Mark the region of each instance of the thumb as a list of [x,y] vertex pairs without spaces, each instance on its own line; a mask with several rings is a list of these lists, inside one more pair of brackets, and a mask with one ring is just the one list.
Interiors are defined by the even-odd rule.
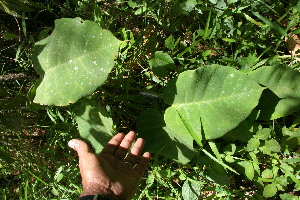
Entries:
[[91,151],[88,144],[85,142],[81,140],[77,139],[73,139],[68,142],[68,146],[73,149],[77,152],[79,157],[84,156],[86,154],[92,153],[91,152]]

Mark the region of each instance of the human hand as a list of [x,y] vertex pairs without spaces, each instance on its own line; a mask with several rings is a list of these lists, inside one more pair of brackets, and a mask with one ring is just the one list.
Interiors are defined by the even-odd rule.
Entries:
[[120,199],[124,200],[132,198],[137,190],[139,182],[147,167],[151,156],[149,152],[144,153],[142,157],[140,157],[144,142],[142,138],[137,139],[130,152],[127,156],[127,154],[136,137],[135,132],[131,131],[126,135],[119,133],[113,137],[103,149],[99,155],[94,154],[86,143],[77,139],[72,140],[67,144],[78,153],[79,159],[79,166],[82,179],[83,191],[81,196],[101,194],[101,195],[110,199]]

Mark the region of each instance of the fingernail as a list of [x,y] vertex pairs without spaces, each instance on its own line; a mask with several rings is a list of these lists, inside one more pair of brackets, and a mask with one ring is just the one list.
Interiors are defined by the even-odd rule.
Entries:
[[68,146],[73,149],[74,149],[75,146],[75,142],[72,140],[71,140],[68,142]]

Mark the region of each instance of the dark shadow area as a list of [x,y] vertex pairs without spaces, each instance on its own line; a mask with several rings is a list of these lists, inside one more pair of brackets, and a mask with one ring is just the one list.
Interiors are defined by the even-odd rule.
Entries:
[[35,45],[33,49],[32,59],[33,65],[34,68],[37,73],[42,77],[43,77],[45,73],[41,66],[41,64],[38,59],[38,57],[44,49],[48,43],[50,38],[49,37],[41,41],[36,44]]
[[221,185],[223,185],[230,184],[231,182],[230,177],[229,179],[228,174],[224,168],[224,167],[217,163],[213,160],[203,153],[201,153],[195,160],[195,162],[200,163],[202,164],[200,165],[206,166],[205,171],[207,175],[208,178],[217,183]]
[[109,131],[108,128],[102,118],[101,120],[100,114],[105,117],[109,118],[110,117],[108,113],[95,101],[91,100],[83,100],[85,101],[80,101],[81,104],[76,112],[78,127],[78,128],[80,132],[80,136],[88,143],[93,147],[96,153],[99,153],[100,151],[112,137],[113,135],[111,126]]
[[280,100],[280,98],[274,93],[269,89],[268,88],[264,90],[259,101],[259,103],[257,107],[260,111],[260,113],[259,118],[262,120],[266,120],[266,121],[270,120],[271,117],[274,112],[276,107]]
[[167,85],[164,90],[163,96],[165,103],[169,104],[169,106],[170,104],[171,106],[174,101],[175,96],[177,93],[177,89],[176,84],[178,77],[176,77],[172,79],[167,83]]
[[180,159],[179,155],[181,151],[183,156],[190,160],[196,155],[196,152],[190,149],[176,139],[172,139],[169,135],[165,130],[167,128],[165,123],[163,114],[159,111],[154,109],[149,109],[143,111],[139,116],[137,122],[139,137],[145,138],[145,151],[148,151],[152,153],[156,153],[164,156],[170,159],[178,161]]
[[[246,143],[253,137],[253,133],[254,133],[259,130],[258,129],[259,124],[257,123],[256,125],[255,121],[259,111],[258,109],[254,109],[247,118],[243,121],[235,128],[224,135],[221,139],[227,141],[231,142],[232,141],[237,141],[241,142]],[[252,133],[250,130],[252,128],[254,129]]]

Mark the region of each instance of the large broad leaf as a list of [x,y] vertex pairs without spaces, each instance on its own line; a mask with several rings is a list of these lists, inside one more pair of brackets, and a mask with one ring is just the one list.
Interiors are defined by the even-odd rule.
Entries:
[[115,133],[113,129],[113,122],[106,111],[97,103],[91,100],[86,100],[81,103],[79,108],[76,113],[76,119],[78,126],[79,132],[81,137],[85,139],[91,143],[96,153],[100,153],[103,148],[106,144],[112,137]]
[[118,52],[120,41],[113,36],[109,31],[103,29],[95,23],[90,21],[83,21],[79,18],[73,19],[60,19],[55,21],[55,28],[49,37],[37,43],[34,48],[33,61],[34,67],[37,72],[41,76],[39,85],[36,91],[36,95],[34,102],[42,104],[63,106],[75,102],[83,96],[90,94],[105,81],[114,64],[114,60]]
[[[184,127],[182,121],[178,120],[179,116],[174,116],[177,120],[175,121],[181,125],[171,124],[175,126],[166,125],[162,113],[157,110],[153,109],[148,109],[143,111],[142,111],[138,118],[137,124],[138,128],[139,135],[145,139],[145,150],[154,153],[159,153],[159,154],[183,164],[188,162],[195,156],[195,152],[193,149],[193,139]],[[176,131],[181,132],[178,135]]]
[[259,83],[269,88],[273,94],[269,92],[269,95],[263,95],[261,102],[261,113],[260,117],[267,120],[274,119],[286,116],[300,109],[300,73],[286,66],[282,65],[280,66],[272,66],[262,67],[253,71],[250,76]]
[[[164,91],[164,98],[166,103],[173,105],[168,109],[176,110],[185,120],[196,134],[201,138],[201,125],[202,125],[206,139],[212,139],[220,137],[237,126],[241,122],[246,118],[257,105],[263,89],[254,81],[246,75],[232,68],[218,65],[212,65],[208,66],[202,67],[194,71],[187,71],[180,74],[177,78],[170,81]],[[165,117],[170,121],[179,119],[174,117],[171,115]]]

